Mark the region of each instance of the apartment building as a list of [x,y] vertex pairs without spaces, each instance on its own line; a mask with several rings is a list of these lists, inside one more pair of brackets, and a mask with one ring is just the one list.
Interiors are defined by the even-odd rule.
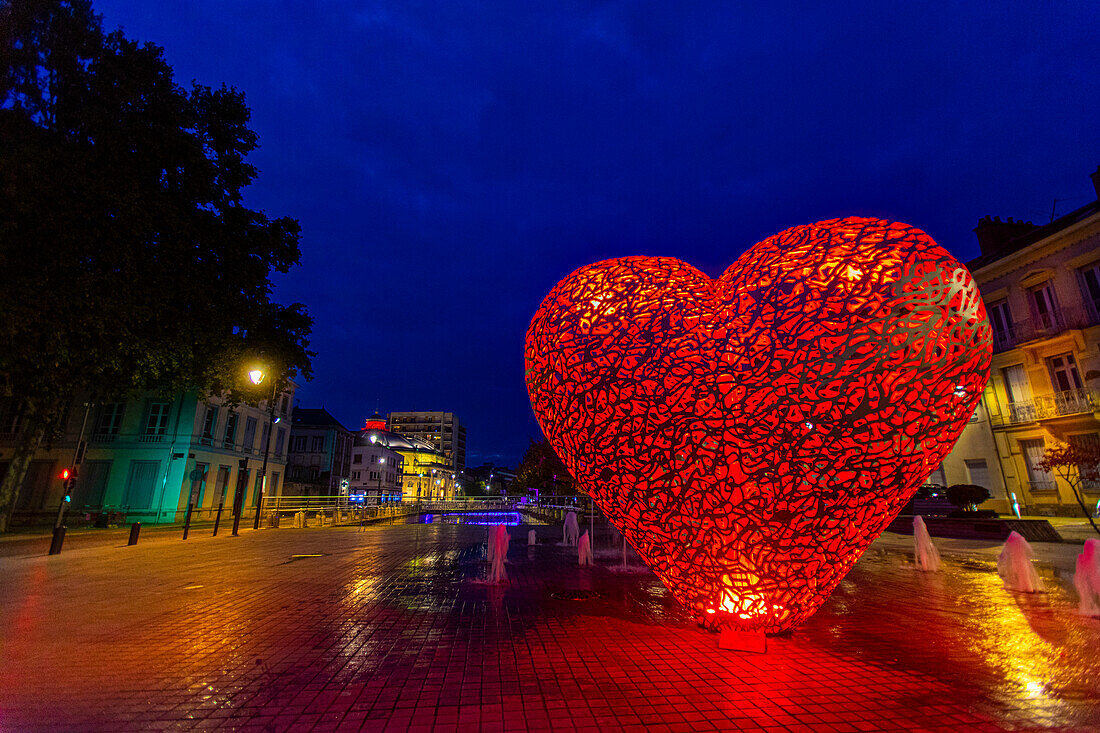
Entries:
[[[1091,176],[1097,199],[1042,226],[1011,219],[983,218],[975,230],[982,254],[967,264],[983,295],[994,333],[994,352],[990,379],[977,412],[953,451],[929,480],[936,483],[975,483],[991,489],[998,511],[1046,514],[1075,514],[1081,512],[1069,487],[1056,475],[1039,470],[1038,464],[1047,449],[1069,443],[1100,444],[1100,167]],[[1094,507],[1100,499],[1100,485],[1085,485],[1086,499]]]
[[430,443],[445,455],[451,468],[458,472],[464,471],[466,466],[466,429],[453,412],[390,412],[387,418],[388,429],[396,433]]

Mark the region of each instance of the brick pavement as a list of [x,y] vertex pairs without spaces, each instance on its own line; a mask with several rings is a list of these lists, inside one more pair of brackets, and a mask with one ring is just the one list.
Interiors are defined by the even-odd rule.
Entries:
[[[252,730],[734,730],[813,731],[1059,729],[1100,731],[1100,621],[1075,617],[1068,577],[1046,573],[1053,592],[1035,598],[1004,593],[988,560],[949,560],[946,572],[928,577],[907,567],[899,554],[872,549],[815,617],[789,637],[771,639],[766,656],[720,651],[715,636],[699,630],[651,574],[610,572],[610,552],[599,552],[597,568],[577,568],[574,551],[549,544],[561,530],[539,527],[544,544],[528,550],[525,526],[513,527],[506,586],[486,585],[482,526],[408,524],[387,527],[265,530],[229,537],[73,550],[56,557],[0,558],[0,730],[105,730],[238,728]],[[582,601],[553,599],[561,591],[594,590],[600,597]]]

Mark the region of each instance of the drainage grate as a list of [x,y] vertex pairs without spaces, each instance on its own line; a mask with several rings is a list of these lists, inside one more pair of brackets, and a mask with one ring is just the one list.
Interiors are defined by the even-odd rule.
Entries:
[[595,599],[600,597],[599,592],[588,590],[562,590],[551,593],[551,597],[555,599],[562,600],[582,601]]
[[324,553],[320,553],[316,554],[299,554],[291,555],[289,560],[282,564],[288,564],[300,560],[310,558],[314,558],[321,557],[325,555]]

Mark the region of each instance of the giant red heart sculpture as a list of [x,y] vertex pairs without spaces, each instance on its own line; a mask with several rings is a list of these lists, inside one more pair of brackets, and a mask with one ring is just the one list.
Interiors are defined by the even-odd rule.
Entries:
[[969,272],[926,234],[910,225],[848,217],[790,229],[753,246],[716,281],[676,258],[630,257],[603,261],[575,271],[551,290],[531,322],[526,341],[526,380],[533,407],[544,432],[577,481],[682,604],[739,629],[775,632],[787,629],[811,615],[950,450],[973,411],[988,378],[992,337],[981,298]]

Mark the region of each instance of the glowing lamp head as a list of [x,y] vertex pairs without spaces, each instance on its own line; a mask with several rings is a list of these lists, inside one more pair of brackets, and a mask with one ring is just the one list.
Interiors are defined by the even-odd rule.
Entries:
[[264,372],[260,369],[257,368],[249,371],[248,374],[250,380],[253,384],[257,385],[261,384],[265,377]]

